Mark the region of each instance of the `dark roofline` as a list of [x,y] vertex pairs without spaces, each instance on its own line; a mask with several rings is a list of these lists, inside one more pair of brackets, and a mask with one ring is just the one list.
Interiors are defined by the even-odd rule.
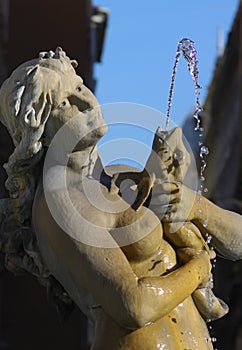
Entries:
[[106,9],[98,6],[94,6],[93,9],[93,13],[91,17],[91,26],[95,36],[95,48],[94,61],[97,62],[101,62],[101,58],[103,50],[104,43],[108,21],[109,15],[109,11]]
[[239,56],[239,52],[241,49],[241,44],[237,37],[240,35],[240,23],[242,11],[242,0],[240,1],[237,12],[231,29],[228,35],[227,40],[226,46],[224,52],[222,56],[217,58],[215,65],[213,76],[210,84],[208,90],[204,105],[204,111],[209,110],[210,105],[211,101],[223,86],[223,81],[225,81],[226,77],[229,79],[229,67],[235,63]]

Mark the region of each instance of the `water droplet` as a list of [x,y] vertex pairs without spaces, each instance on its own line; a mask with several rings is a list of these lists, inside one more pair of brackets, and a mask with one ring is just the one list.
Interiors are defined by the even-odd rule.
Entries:
[[210,244],[211,240],[212,240],[212,236],[207,233],[206,234],[206,243],[209,244]]
[[216,337],[212,337],[211,340],[212,342],[216,342],[217,340],[217,338]]
[[208,188],[204,188],[203,190],[205,194],[206,193],[208,192]]
[[208,222],[208,220],[206,218],[203,223],[203,227],[205,227],[206,229]]
[[204,160],[203,158],[201,161],[200,175],[202,176],[205,169],[207,165],[205,161]]
[[176,151],[174,154],[174,158],[180,162],[181,161],[184,159],[184,155],[183,152],[179,151]]
[[202,156],[207,155],[209,154],[209,151],[207,147],[203,145],[200,150],[200,157],[204,157]]
[[200,179],[200,181],[204,182],[205,181],[205,177],[203,176],[201,176]]

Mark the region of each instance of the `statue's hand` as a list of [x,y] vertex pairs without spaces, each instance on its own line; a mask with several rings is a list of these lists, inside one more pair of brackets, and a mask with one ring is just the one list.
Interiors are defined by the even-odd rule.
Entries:
[[150,202],[149,208],[156,213],[159,218],[163,218],[165,214],[166,217],[172,213],[176,211],[177,207],[181,200],[180,190],[180,186],[177,182],[173,182],[163,181],[165,182],[155,183],[152,189],[152,194]]
[[176,247],[179,248],[192,248],[198,250],[206,250],[210,257],[210,259],[214,259],[216,256],[216,254],[214,250],[209,248],[208,244],[206,242],[197,226],[191,222],[186,222],[175,232],[171,229],[173,229],[173,224],[163,222],[164,235],[166,239]]
[[174,182],[163,182],[159,184],[154,184],[152,191],[152,195],[150,205],[150,209],[155,212],[158,217],[169,223],[176,223],[180,222],[191,221],[196,213],[194,213],[197,199],[197,193],[184,185],[182,183],[173,181]]
[[[169,222],[174,221],[185,221],[187,218],[190,210],[186,208],[181,208],[181,202],[185,193],[184,187],[181,183],[173,181],[174,182],[163,181],[165,182],[157,183],[152,187],[152,195],[149,208],[152,210],[161,218],[164,217],[165,220]],[[190,203],[190,200],[187,201]],[[186,194],[186,198],[188,197]],[[161,217],[161,213],[163,216]],[[165,211],[165,217],[164,215]]]
[[199,284],[198,288],[202,288],[206,286],[207,286],[211,276],[211,272],[212,266],[210,262],[210,257],[206,250],[199,250],[191,248],[182,248],[177,250],[177,255],[179,259],[182,263],[188,263],[190,260],[195,259],[197,260],[198,269],[201,274],[201,281]]

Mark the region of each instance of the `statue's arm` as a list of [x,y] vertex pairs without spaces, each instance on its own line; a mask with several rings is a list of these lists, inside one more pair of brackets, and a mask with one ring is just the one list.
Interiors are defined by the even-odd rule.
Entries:
[[[51,216],[44,202],[37,201],[34,207],[33,220],[41,252],[46,264],[51,272],[67,291],[76,304],[83,308],[82,291],[86,290],[92,295],[95,302],[94,309],[98,305],[121,325],[130,328],[139,328],[164,316],[193,293],[201,283],[207,279],[210,268],[209,255],[204,251],[200,252],[193,257],[184,265],[173,272],[161,277],[138,278],[133,271],[127,259],[120,248],[98,248],[78,242],[60,229]],[[111,239],[107,230],[107,237]],[[83,231],[82,226],[79,231]]]
[[217,250],[226,258],[233,260],[237,260],[242,259],[242,216],[234,212],[223,209],[219,207],[207,199],[202,197],[202,201],[200,204],[196,199],[191,215],[191,219],[198,227],[203,234],[207,234],[211,235],[212,239],[211,243],[214,247]]
[[[69,255],[73,255],[71,260],[66,255],[66,251],[60,254],[61,264],[65,266],[60,272],[60,276],[56,276],[67,290],[71,297],[76,294],[79,288],[84,288],[91,292],[97,304],[101,306],[105,312],[113,318],[122,326],[130,328],[138,328],[146,325],[147,323],[156,321],[166,315],[193,293],[204,279],[208,278],[209,264],[209,258],[206,252],[202,252],[184,265],[168,275],[156,278],[139,278],[135,275],[121,249],[117,248],[105,249],[88,246],[84,246],[71,240]],[[64,270],[71,275],[72,281],[70,285],[67,277],[61,277]]]
[[226,258],[233,260],[237,260],[242,259],[242,215],[221,208],[216,205],[204,197],[202,197],[194,191],[179,183],[173,183],[167,184],[163,184],[155,187],[153,191],[150,207],[158,216],[164,211],[163,206],[166,206],[165,201],[161,198],[165,198],[165,194],[167,194],[166,202],[171,203],[169,208],[163,219],[164,221],[168,222],[171,228],[176,227],[177,223],[181,223],[189,221],[195,224],[199,229],[206,241],[208,235],[211,235],[211,244],[216,250]]

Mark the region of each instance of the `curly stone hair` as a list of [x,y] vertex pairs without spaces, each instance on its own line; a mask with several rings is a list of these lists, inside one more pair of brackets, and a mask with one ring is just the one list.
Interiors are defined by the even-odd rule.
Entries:
[[62,287],[50,274],[43,262],[39,251],[37,241],[31,227],[31,215],[32,205],[36,189],[37,180],[41,169],[44,152],[44,133],[45,125],[51,113],[53,102],[53,97],[58,89],[57,80],[50,77],[58,73],[70,70],[74,71],[77,65],[76,60],[70,60],[59,46],[55,51],[41,52],[38,57],[19,66],[3,84],[0,90],[0,120],[6,127],[14,143],[15,148],[4,167],[7,173],[6,187],[9,193],[9,198],[0,199],[0,250],[5,254],[5,264],[6,268],[16,274],[28,272],[37,277],[41,284],[47,287],[48,294],[56,306],[61,319],[65,318],[72,309],[74,304]]

